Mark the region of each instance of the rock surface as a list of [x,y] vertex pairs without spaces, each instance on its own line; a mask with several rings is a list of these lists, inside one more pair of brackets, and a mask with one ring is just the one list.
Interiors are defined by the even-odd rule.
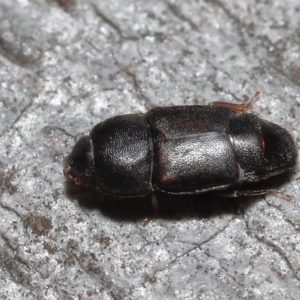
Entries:
[[185,198],[160,197],[160,214],[144,228],[140,222],[149,212],[149,199],[137,199],[116,201],[85,191],[66,183],[62,173],[63,160],[74,144],[76,137],[87,132],[97,123],[117,114],[144,112],[150,108],[161,105],[204,104],[221,99],[234,102],[244,101],[258,90],[264,93],[251,110],[263,118],[288,128],[298,143],[300,124],[300,38],[299,31],[300,9],[299,1],[253,1],[223,0],[201,1],[65,0],[0,0],[0,76],[1,80],[0,117],[1,126],[0,131],[0,299],[300,299],[300,199],[298,167],[295,175],[280,188],[295,197],[291,203],[271,195],[251,200],[216,199],[211,197]]

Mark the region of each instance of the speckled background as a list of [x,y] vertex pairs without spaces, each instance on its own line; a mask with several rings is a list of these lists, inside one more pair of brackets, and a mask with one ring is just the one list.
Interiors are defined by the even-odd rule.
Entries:
[[240,103],[253,95],[259,89],[263,94],[252,109],[255,114],[289,129],[299,145],[300,83],[300,1],[266,1],[212,0],[200,1],[68,0],[0,0],[0,7],[0,217],[0,299],[300,299],[300,199],[298,166],[295,174],[280,187],[294,197],[292,202],[270,195],[251,200],[216,199],[212,197],[182,198],[160,197],[160,214],[144,228],[140,222],[149,212],[149,199],[137,199],[119,202],[85,191],[66,183],[62,173],[63,158],[71,149],[77,137],[102,120],[118,114],[141,112],[158,105],[203,104],[222,99]]

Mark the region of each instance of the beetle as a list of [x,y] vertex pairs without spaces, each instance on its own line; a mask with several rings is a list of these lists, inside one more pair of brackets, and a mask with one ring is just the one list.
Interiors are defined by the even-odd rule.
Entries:
[[[295,167],[297,156],[296,146],[290,134],[283,128],[273,123],[262,119],[251,113],[247,112],[260,93],[256,92],[255,96],[244,104],[234,104],[223,102],[214,102],[210,105],[175,106],[169,107],[156,107],[143,114],[132,114],[117,116],[109,119],[96,125],[89,134],[80,138],[66,159],[64,165],[64,173],[65,177],[74,181],[78,185],[90,186],[105,194],[111,195],[115,197],[138,197],[146,195],[151,192],[159,191],[171,194],[199,194],[209,192],[221,193],[230,197],[261,195],[275,191],[266,189],[256,188],[256,183],[265,181],[274,176],[287,172]],[[249,184],[255,187],[249,190]]]

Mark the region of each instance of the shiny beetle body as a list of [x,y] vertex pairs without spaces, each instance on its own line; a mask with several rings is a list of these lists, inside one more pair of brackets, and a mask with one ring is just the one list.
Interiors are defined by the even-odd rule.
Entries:
[[[79,184],[95,187],[103,193],[119,197],[136,197],[145,195],[152,191],[159,191],[175,194],[198,194],[211,191],[221,191],[236,190],[241,192],[234,195],[250,195],[260,194],[258,190],[242,194],[245,185],[265,180],[273,176],[286,172],[294,167],[296,163],[297,153],[295,145],[289,133],[279,126],[259,118],[253,114],[236,111],[233,106],[216,104],[218,105],[159,107],[153,108],[145,114],[133,114],[114,117],[98,124],[92,129],[89,135],[84,136],[79,140],[66,160],[64,170],[65,176]],[[262,190],[261,195],[267,191]]]

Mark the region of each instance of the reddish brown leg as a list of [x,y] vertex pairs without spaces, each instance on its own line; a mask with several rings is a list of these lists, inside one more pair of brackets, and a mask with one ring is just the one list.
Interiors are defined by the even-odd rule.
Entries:
[[158,211],[158,205],[156,195],[153,193],[152,192],[151,198],[151,202],[153,211],[152,211],[151,215],[143,219],[141,223],[142,223],[143,227],[144,226],[148,225],[153,218],[157,215]]
[[240,190],[225,192],[227,191],[221,191],[217,193],[219,196],[228,197],[239,197],[256,196],[270,194],[272,194],[281,198],[287,201],[289,201],[293,199],[293,196],[290,195],[284,192],[274,189],[268,189],[264,190]]
[[274,190],[272,189],[268,191],[270,192],[270,193],[279,197],[287,201],[291,201],[293,198],[293,196],[281,191],[278,190]]
[[255,95],[249,100],[245,103],[243,104],[238,104],[226,102],[220,101],[215,101],[211,104],[218,106],[226,106],[230,107],[232,111],[241,112],[247,112],[250,108],[254,102],[255,101],[257,100],[261,93],[262,92],[256,91]]

